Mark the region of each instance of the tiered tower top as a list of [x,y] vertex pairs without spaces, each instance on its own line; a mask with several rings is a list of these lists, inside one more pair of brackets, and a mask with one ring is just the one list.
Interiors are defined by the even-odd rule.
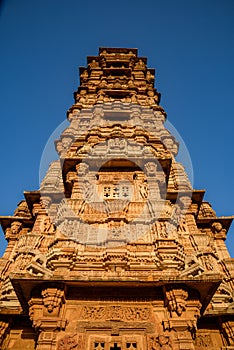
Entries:
[[99,48],[99,56],[91,56],[87,57],[87,67],[80,67],[80,86],[74,94],[75,102],[71,109],[76,108],[89,108],[95,104],[117,101],[124,103],[132,103],[144,106],[151,107],[156,110],[164,111],[159,105],[160,99],[160,95],[154,87],[155,75],[155,70],[147,67],[147,59],[144,57],[138,57],[137,53],[137,49],[117,48]]

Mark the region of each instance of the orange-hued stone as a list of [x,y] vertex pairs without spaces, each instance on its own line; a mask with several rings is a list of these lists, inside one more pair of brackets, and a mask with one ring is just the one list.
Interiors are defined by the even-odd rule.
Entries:
[[12,216],[1,216],[0,221],[9,245],[0,261],[1,276],[0,293],[0,347],[4,350],[103,350],[234,349],[234,308],[233,293],[234,261],[229,254],[225,244],[226,234],[234,217],[217,217],[210,204],[203,200],[204,191],[193,189],[183,166],[175,159],[180,145],[165,127],[166,113],[160,105],[160,95],[154,87],[154,69],[148,68],[146,57],[138,57],[137,49],[117,48],[100,48],[98,57],[87,57],[87,67],[80,68],[80,85],[74,95],[75,102],[66,113],[70,124],[54,142],[60,159],[52,162],[38,190],[24,193],[25,199],[20,202]]

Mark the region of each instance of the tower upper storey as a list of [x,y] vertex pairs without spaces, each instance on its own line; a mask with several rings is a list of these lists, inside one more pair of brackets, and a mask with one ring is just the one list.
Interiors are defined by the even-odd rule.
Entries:
[[99,56],[87,56],[87,67],[80,67],[80,85],[74,94],[75,102],[71,109],[76,109],[89,108],[95,104],[99,104],[117,101],[124,103],[132,103],[162,111],[166,114],[159,105],[160,99],[160,95],[154,87],[155,75],[155,70],[147,67],[147,58],[143,57],[138,57],[137,49],[119,48],[99,48]]

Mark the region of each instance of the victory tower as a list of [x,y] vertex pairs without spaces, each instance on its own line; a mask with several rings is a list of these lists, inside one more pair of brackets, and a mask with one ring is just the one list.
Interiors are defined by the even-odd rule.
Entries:
[[0,261],[1,273],[0,304],[0,342],[2,350],[99,350],[214,349],[234,349],[233,281],[234,273],[234,260],[230,257],[225,244],[225,238],[233,217],[217,217],[210,204],[203,200],[204,191],[193,189],[183,166],[176,159],[179,147],[177,140],[165,127],[166,114],[160,104],[160,95],[154,87],[154,69],[148,69],[146,57],[138,57],[136,49],[116,48],[101,48],[98,56],[88,57],[86,68],[80,68],[80,86],[74,94],[75,102],[66,115],[70,123],[55,144],[60,159],[52,162],[38,190],[24,193],[25,199],[20,202],[13,216],[0,217],[8,246]]

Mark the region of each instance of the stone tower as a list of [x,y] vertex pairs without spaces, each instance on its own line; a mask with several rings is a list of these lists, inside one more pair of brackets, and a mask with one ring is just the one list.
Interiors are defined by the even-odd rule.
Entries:
[[154,87],[154,69],[147,68],[146,57],[138,57],[136,49],[101,48],[97,57],[87,57],[87,67],[80,69],[80,86],[74,95],[75,102],[66,115],[70,123],[55,143],[60,159],[52,162],[38,190],[24,193],[25,199],[20,202],[13,215],[0,218],[9,245],[0,261],[1,275],[0,300],[0,344],[2,350],[105,350],[234,349],[234,307],[233,294],[234,260],[230,257],[225,244],[226,235],[233,217],[217,217],[210,204],[203,201],[204,191],[193,189],[182,164],[175,160],[179,144],[164,126],[166,114],[160,104],[160,95]]

